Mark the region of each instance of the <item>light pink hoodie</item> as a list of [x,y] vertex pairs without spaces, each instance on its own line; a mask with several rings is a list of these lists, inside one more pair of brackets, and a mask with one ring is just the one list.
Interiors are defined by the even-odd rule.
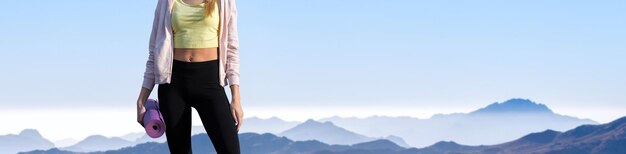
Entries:
[[[155,84],[171,83],[173,56],[173,33],[170,19],[173,5],[173,0],[158,0],[155,11],[153,24],[149,42],[149,56],[146,65],[142,87],[152,90]],[[219,52],[220,74],[220,85],[222,86],[239,84],[239,57],[238,44],[237,21],[237,12],[235,0],[217,0],[220,18]]]

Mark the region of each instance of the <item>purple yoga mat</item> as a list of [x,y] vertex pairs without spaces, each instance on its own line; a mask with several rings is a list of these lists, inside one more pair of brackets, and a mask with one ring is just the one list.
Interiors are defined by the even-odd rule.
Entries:
[[165,131],[166,127],[159,109],[158,101],[153,99],[148,99],[146,103],[145,102],[146,111],[143,118],[144,127],[146,131],[147,135],[153,138],[157,138],[163,135]]

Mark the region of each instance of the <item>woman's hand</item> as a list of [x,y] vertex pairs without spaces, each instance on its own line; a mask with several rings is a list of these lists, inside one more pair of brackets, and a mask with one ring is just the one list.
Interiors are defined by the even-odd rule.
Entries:
[[144,104],[145,104],[145,100],[138,100],[137,103],[137,121],[143,128],[143,117],[146,111]]
[[241,126],[242,126],[243,118],[243,111],[240,103],[238,99],[233,99],[232,103],[231,104],[231,111],[233,114],[233,116],[237,122],[237,130],[238,132]]
[[239,131],[241,126],[242,126],[243,120],[243,110],[241,106],[240,99],[239,90],[239,86],[237,85],[232,85],[230,86],[232,97],[231,108],[231,112],[233,117],[237,122],[237,131]]
[[140,94],[137,100],[137,121],[143,128],[143,118],[145,111],[146,113],[145,104],[148,99],[150,93],[153,90],[142,87],[140,93]]

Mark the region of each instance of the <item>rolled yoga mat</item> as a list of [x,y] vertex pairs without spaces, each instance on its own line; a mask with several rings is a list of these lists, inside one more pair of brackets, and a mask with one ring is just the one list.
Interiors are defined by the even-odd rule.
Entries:
[[146,111],[143,118],[144,127],[148,136],[152,138],[157,138],[163,135],[165,131],[166,127],[159,109],[158,101],[153,99],[148,99],[146,103],[145,102]]

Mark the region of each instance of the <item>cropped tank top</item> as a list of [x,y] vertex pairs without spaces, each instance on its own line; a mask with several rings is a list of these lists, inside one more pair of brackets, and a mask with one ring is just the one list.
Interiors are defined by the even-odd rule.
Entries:
[[193,5],[184,3],[182,0],[174,0],[174,4],[171,16],[172,28],[173,32],[174,48],[205,48],[218,47],[219,21],[219,15],[217,3],[213,3],[215,5],[211,16],[205,16],[204,11],[205,3]]

